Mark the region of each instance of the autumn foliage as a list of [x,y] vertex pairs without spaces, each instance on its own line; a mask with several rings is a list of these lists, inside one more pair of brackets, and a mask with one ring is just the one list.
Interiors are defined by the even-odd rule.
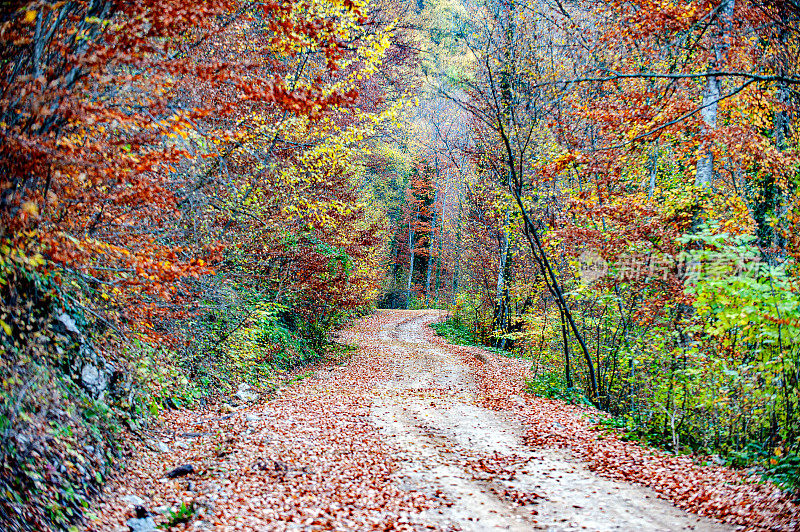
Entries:
[[[396,72],[411,55],[396,46],[388,10],[358,1],[309,1],[295,2],[24,2],[2,13],[0,89],[0,280],[3,367],[18,377],[4,383],[2,405],[6,435],[18,437],[4,445],[3,518],[29,520],[31,526],[69,522],[81,516],[81,501],[104,477],[67,469],[40,480],[36,455],[63,461],[66,443],[84,436],[86,412],[101,407],[108,421],[134,419],[178,393],[185,393],[187,378],[227,383],[231,370],[239,379],[250,363],[228,353],[253,340],[267,345],[262,364],[298,364],[304,352],[323,349],[328,330],[348,313],[364,307],[377,296],[385,237],[384,213],[359,192],[358,174],[367,151],[359,144],[377,129],[389,127],[406,100],[402,88],[382,97],[375,74]],[[55,429],[47,420],[59,403],[84,405],[68,415],[69,435],[41,444]],[[83,452],[78,462],[102,468],[108,456]],[[310,345],[288,355],[271,347],[280,338],[292,345]],[[40,377],[57,369],[65,373],[50,389]],[[113,430],[91,437],[102,450]],[[258,326],[277,328],[281,334],[255,332]],[[78,489],[75,498],[62,495],[68,484]],[[139,387],[151,390],[136,400]],[[384,68],[390,54],[395,65]]]
[[[789,487],[797,485],[798,441],[797,216],[797,87],[798,11],[793,2],[658,2],[633,0],[595,4],[582,2],[547,5],[500,1],[477,6],[440,1],[429,9],[440,17],[431,35],[440,59],[459,75],[441,75],[432,90],[469,116],[471,131],[439,147],[445,155],[457,151],[468,157],[461,213],[465,239],[461,289],[455,298],[453,327],[466,329],[476,342],[509,348],[535,360],[530,390],[553,397],[589,402],[612,413],[628,436],[680,452],[718,454],[731,465],[759,464],[765,477]],[[441,25],[449,29],[450,42],[441,38]]]

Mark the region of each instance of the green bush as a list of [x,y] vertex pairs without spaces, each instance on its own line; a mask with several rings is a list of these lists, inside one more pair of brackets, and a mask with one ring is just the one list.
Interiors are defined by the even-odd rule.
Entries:
[[450,343],[458,345],[477,345],[476,339],[471,329],[464,323],[454,318],[450,318],[442,322],[431,324],[431,326],[437,334],[445,338]]
[[761,476],[766,480],[770,480],[784,489],[796,493],[800,493],[800,455],[794,453],[790,453],[783,456],[770,458],[767,462],[766,469]]
[[527,392],[540,397],[565,401],[571,404],[583,404],[588,406],[592,406],[591,402],[579,389],[572,387],[567,387],[565,378],[562,374],[554,372],[546,372],[538,375],[530,379],[526,380],[526,388]]

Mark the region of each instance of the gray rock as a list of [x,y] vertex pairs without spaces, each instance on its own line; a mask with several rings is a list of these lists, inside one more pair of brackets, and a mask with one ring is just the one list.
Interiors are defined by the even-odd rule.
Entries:
[[251,386],[248,384],[244,382],[238,385],[238,390],[241,391],[247,391],[251,389]]
[[107,390],[109,383],[109,375],[106,371],[102,370],[97,366],[91,363],[86,363],[81,370],[81,385],[96,398],[102,394]]
[[141,498],[135,495],[128,495],[124,497],[123,496],[122,500],[127,503],[133,506],[140,506],[144,505],[144,500]]
[[246,421],[250,422],[252,422],[250,423],[259,421],[260,418],[258,416],[250,414],[247,414],[245,417]]
[[252,392],[244,390],[240,390],[236,393],[236,397],[243,401],[252,402],[250,401],[255,401],[258,399],[258,395]]
[[81,380],[84,385],[88,387],[93,387],[99,385],[101,379],[101,375],[97,367],[91,364],[86,364],[83,368],[81,374]]
[[61,323],[67,331],[73,334],[79,335],[81,334],[73,318],[66,313],[62,313],[57,317],[57,321]]
[[717,464],[715,465],[723,466],[727,465],[727,461],[717,454],[716,454],[710,457],[712,463]]
[[129,532],[153,532],[157,531],[153,517],[146,517],[144,518],[135,518],[129,519],[126,523],[129,528]]
[[148,439],[144,441],[148,447],[152,450],[162,453],[166,453],[170,452],[170,448],[166,443],[152,439]]
[[14,437],[17,442],[17,447],[22,450],[26,450],[31,441],[24,433],[18,432]]

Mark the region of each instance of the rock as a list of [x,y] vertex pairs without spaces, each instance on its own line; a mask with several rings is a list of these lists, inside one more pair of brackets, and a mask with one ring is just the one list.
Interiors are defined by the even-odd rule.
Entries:
[[141,505],[137,505],[135,508],[135,517],[126,522],[130,532],[152,532],[156,530],[155,524],[154,520],[147,510]]
[[155,524],[154,519],[150,516],[142,518],[135,518],[129,519],[126,523],[128,527],[130,532],[154,532],[157,530]]
[[95,399],[101,400],[111,386],[113,381],[122,381],[124,376],[121,372],[117,370],[102,357],[97,352],[90,341],[83,335],[74,318],[66,313],[62,313],[56,317],[56,326],[57,334],[54,339],[48,338],[48,341],[56,341],[55,350],[60,356],[70,351],[75,361],[75,367],[80,370],[80,374],[75,377],[76,382]]
[[236,410],[234,407],[229,404],[225,403],[223,403],[220,408],[221,411],[229,413],[235,412]]
[[198,438],[211,435],[211,433],[207,432],[185,432],[187,433],[182,433],[178,436],[181,438]]
[[81,386],[96,399],[101,399],[110,388],[112,377],[117,376],[118,381],[121,374],[101,356],[97,355],[94,351],[88,344],[83,344],[80,349],[80,358],[86,361],[81,369],[80,382]]
[[128,495],[124,497],[123,496],[122,500],[127,503],[133,506],[141,506],[144,504],[144,500],[141,498],[135,495]]
[[179,466],[172,470],[167,473],[166,476],[168,478],[177,478],[185,476],[194,472],[194,468],[190,463],[185,465]]
[[22,451],[26,450],[28,446],[31,442],[31,438],[27,437],[24,433],[18,432],[14,437],[17,443],[17,447]]
[[251,389],[251,386],[248,384],[243,382],[238,385],[238,391],[247,391]]
[[73,334],[80,336],[81,333],[72,317],[65,313],[61,313],[56,319],[64,326],[65,330]]
[[107,388],[108,382],[103,373],[93,364],[85,364],[82,369],[81,374],[81,382],[83,386],[94,395],[96,396],[103,392]]
[[258,400],[258,395],[252,392],[244,390],[240,390],[236,393],[236,397],[243,401],[250,402]]
[[167,453],[171,452],[170,448],[165,442],[152,439],[148,439],[144,442],[151,450],[162,453]]
[[245,417],[246,421],[251,423],[259,421],[260,418],[258,416],[250,414],[247,414]]

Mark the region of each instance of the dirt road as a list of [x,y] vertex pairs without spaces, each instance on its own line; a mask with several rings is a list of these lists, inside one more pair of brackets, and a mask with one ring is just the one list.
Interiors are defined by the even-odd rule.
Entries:
[[428,511],[420,518],[468,530],[727,530],[731,528],[682,512],[647,489],[597,477],[563,451],[527,448],[522,441],[523,430],[514,421],[478,405],[476,383],[461,355],[428,341],[427,325],[439,316],[430,311],[394,313],[396,318],[386,323],[375,338],[352,338],[357,342],[380,344],[390,359],[392,378],[377,389],[371,416],[401,454],[403,488],[435,493],[448,503],[444,507]]
[[[167,411],[149,435],[153,440],[149,446],[134,445],[126,467],[108,487],[87,528],[94,531],[128,532],[135,505],[143,507],[163,526],[172,522],[172,530],[356,530],[556,530],[692,530],[717,531],[733,529],[679,510],[648,489],[596,476],[566,451],[556,449],[558,435],[572,434],[561,441],[574,442],[575,426],[585,426],[580,413],[560,404],[521,395],[519,377],[486,379],[487,372],[508,377],[513,361],[494,355],[479,363],[481,351],[446,345],[427,325],[441,317],[437,311],[383,311],[357,322],[340,334],[340,342],[360,346],[348,361],[332,361],[271,396],[204,409]],[[713,501],[717,512],[731,507],[730,500],[744,500],[739,485],[714,470],[704,473],[712,486],[730,486],[718,500],[699,491],[705,501]],[[677,470],[684,475],[683,462],[670,470],[648,458],[639,462],[647,480],[665,478]],[[164,474],[182,464],[192,464],[194,473],[173,480]],[[614,459],[642,448],[616,444],[605,456]],[[685,494],[693,482],[670,481]],[[176,524],[175,515],[182,506],[191,512]],[[525,441],[539,441],[539,447],[530,447]],[[595,434],[584,431],[585,437],[595,441]]]

